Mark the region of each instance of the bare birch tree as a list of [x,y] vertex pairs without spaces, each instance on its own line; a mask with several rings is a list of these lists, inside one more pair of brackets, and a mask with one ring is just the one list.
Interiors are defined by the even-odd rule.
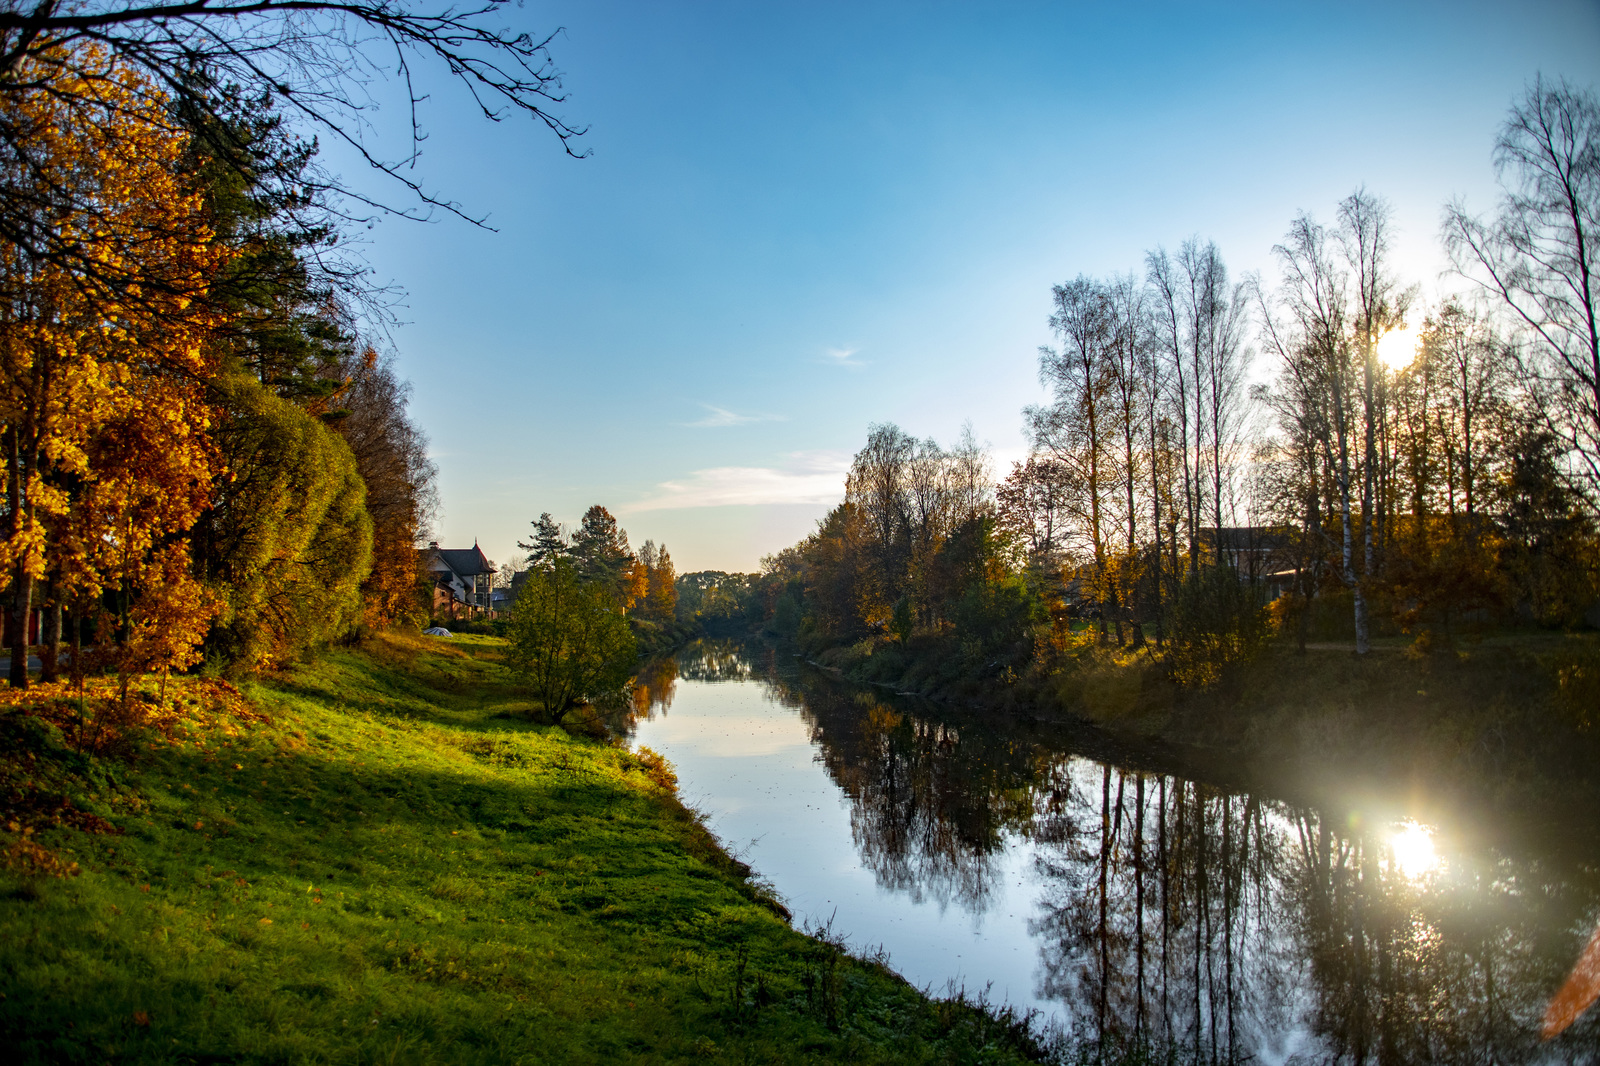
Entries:
[[1273,341],[1286,364],[1301,383],[1302,403],[1313,403],[1320,392],[1326,419],[1316,420],[1309,410],[1303,417],[1316,428],[1339,511],[1341,576],[1353,595],[1357,653],[1365,654],[1370,644],[1364,574],[1356,567],[1354,497],[1360,461],[1352,455],[1360,415],[1357,382],[1359,368],[1350,343],[1350,313],[1347,274],[1336,261],[1328,232],[1305,213],[1295,219],[1284,241],[1273,249],[1281,264],[1282,284],[1277,298],[1291,319],[1293,335]]
[[1248,397],[1243,389],[1248,357],[1249,285],[1229,283],[1227,269],[1215,242],[1185,241],[1174,260],[1161,248],[1146,255],[1147,274],[1152,290],[1155,346],[1163,362],[1177,434],[1191,572],[1202,564],[1202,528],[1208,519],[1220,538],[1233,492],[1229,480],[1237,460]]
[[1081,487],[1080,516],[1093,555],[1093,598],[1100,607],[1099,636],[1106,638],[1104,608],[1107,602],[1108,546],[1105,506],[1106,488],[1113,474],[1111,398],[1112,370],[1108,354],[1116,323],[1103,285],[1081,274],[1076,280],[1053,288],[1054,310],[1049,323],[1060,341],[1060,348],[1040,348],[1040,380],[1054,394],[1051,405],[1029,407],[1024,412],[1033,448],[1068,466],[1074,483]]
[[1117,439],[1122,527],[1126,530],[1124,547],[1116,567],[1115,584],[1121,610],[1117,621],[1120,643],[1123,617],[1132,625],[1132,643],[1143,644],[1143,629],[1138,600],[1143,571],[1139,524],[1144,473],[1153,456],[1145,450],[1146,439],[1145,422],[1149,407],[1144,393],[1152,378],[1147,367],[1151,357],[1150,331],[1146,291],[1133,275],[1114,277],[1106,288],[1113,325],[1109,350],[1111,427]]
[[1580,475],[1592,486],[1600,485],[1600,293],[1595,263],[1600,254],[1600,103],[1591,91],[1539,78],[1513,107],[1495,143],[1494,162],[1504,194],[1496,219],[1487,222],[1470,214],[1459,201],[1445,210],[1444,237],[1458,271],[1475,282],[1519,328],[1527,342],[1520,349],[1521,371],[1541,386],[1533,396],[1546,427],[1565,444]]
[[1391,210],[1387,202],[1362,188],[1340,201],[1338,213],[1340,224],[1336,234],[1350,282],[1355,286],[1350,307],[1353,350],[1360,359],[1360,392],[1362,419],[1361,496],[1363,573],[1370,578],[1379,572],[1379,554],[1385,533],[1382,480],[1389,464],[1382,435],[1387,419],[1387,381],[1376,352],[1381,335],[1402,324],[1416,289],[1401,287],[1390,268]]

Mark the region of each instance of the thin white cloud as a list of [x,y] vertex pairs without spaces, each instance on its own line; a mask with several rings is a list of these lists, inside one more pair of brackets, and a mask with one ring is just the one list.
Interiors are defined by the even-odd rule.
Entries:
[[824,350],[824,362],[830,365],[852,368],[858,368],[866,365],[866,362],[855,358],[860,349],[852,348],[829,347]]
[[692,428],[719,428],[765,421],[782,421],[785,417],[768,414],[740,414],[724,408],[702,403],[701,405],[708,413],[704,418],[681,424]]
[[661,482],[647,498],[619,508],[626,513],[655,510],[744,505],[809,504],[831,504],[842,498],[850,459],[837,452],[798,452],[791,455],[792,463],[786,468],[728,466],[693,471],[687,478]]

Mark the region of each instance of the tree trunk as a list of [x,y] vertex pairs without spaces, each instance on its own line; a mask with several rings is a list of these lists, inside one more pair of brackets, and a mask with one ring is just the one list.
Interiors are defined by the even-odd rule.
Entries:
[[1369,650],[1366,586],[1375,574],[1375,538],[1378,521],[1375,511],[1378,467],[1375,415],[1374,374],[1375,356],[1368,341],[1364,361],[1364,403],[1362,495],[1361,501],[1363,554],[1361,584],[1357,586],[1356,607],[1356,654],[1364,654]]
[[1342,397],[1335,392],[1335,418],[1338,441],[1338,460],[1334,466],[1339,494],[1342,534],[1341,553],[1342,575],[1353,594],[1356,653],[1361,656],[1369,651],[1367,615],[1362,576],[1357,574],[1354,565],[1354,534],[1351,507],[1351,482],[1348,440]]
[[29,684],[28,662],[29,652],[29,624],[33,601],[34,578],[19,565],[13,577],[12,635],[9,683],[15,689],[27,689]]
[[62,609],[56,595],[56,583],[52,580],[47,585],[40,635],[41,651],[41,667],[40,682],[53,683],[59,680],[61,640]]

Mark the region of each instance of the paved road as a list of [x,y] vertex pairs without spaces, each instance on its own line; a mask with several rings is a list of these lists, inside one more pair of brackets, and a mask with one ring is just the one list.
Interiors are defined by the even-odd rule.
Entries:
[[[0,679],[9,675],[11,660],[10,656],[0,657]],[[30,654],[28,661],[30,670],[35,673],[41,669],[42,665],[38,657]]]

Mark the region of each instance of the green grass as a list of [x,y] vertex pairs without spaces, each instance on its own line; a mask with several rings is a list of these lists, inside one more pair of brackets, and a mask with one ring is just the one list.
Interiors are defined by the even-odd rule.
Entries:
[[253,722],[196,714],[142,737],[135,758],[114,763],[74,756],[55,729],[13,710],[4,719],[9,778],[110,820],[120,834],[45,827],[33,837],[82,871],[64,879],[12,868],[0,874],[0,1039],[8,1062],[92,1063],[715,1062],[1018,1062],[1025,1042],[1004,1018],[925,998],[879,965],[797,932],[677,800],[660,768],[617,747],[526,723],[531,703],[502,668],[494,637],[459,637],[449,643],[385,636],[245,689],[266,719]]

